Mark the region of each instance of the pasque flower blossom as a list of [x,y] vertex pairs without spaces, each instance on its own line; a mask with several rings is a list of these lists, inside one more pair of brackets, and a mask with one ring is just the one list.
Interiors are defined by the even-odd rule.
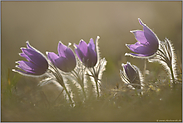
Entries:
[[123,70],[124,71],[120,70],[121,77],[124,82],[129,85],[130,85],[130,87],[138,89],[142,89],[142,80],[139,69],[134,65],[130,65],[132,64],[129,62],[126,63],[128,64],[124,64],[122,63]]
[[61,70],[65,72],[69,72],[73,70],[74,69],[76,65],[76,61],[75,56],[73,52],[69,47],[64,45],[64,44],[61,43],[63,42],[59,42],[58,47],[58,55],[53,52],[47,52],[48,59],[52,62],[52,64]]
[[143,32],[142,30],[138,30],[130,31],[131,32],[134,34],[137,41],[135,44],[126,44],[126,46],[132,51],[136,53],[127,53],[124,55],[128,55],[136,57],[150,57],[154,55],[157,51],[159,47],[159,40],[155,33],[147,26],[142,22],[140,18],[138,18],[139,22],[143,27]]
[[46,59],[42,53],[41,53],[30,45],[28,41],[25,43],[27,44],[27,48],[21,48],[22,52],[22,53],[18,54],[22,57],[26,58],[27,60],[28,61],[23,61],[23,60],[15,62],[17,63],[20,64],[15,66],[19,69],[14,69],[12,70],[21,74],[32,75],[41,75],[45,73],[47,71],[48,67],[48,63]]
[[[96,47],[92,38],[91,38],[89,43],[88,44],[83,40],[80,41],[79,45],[75,44],[76,48],[75,51],[77,55],[82,62],[86,67],[94,67],[96,65],[97,61],[97,56]],[[96,40],[98,40],[97,38]]]
[[86,71],[86,75],[90,76],[91,81],[96,84],[96,89],[97,97],[99,97],[100,96],[99,91],[100,93],[99,87],[100,81],[101,83],[102,74],[105,69],[105,68],[107,61],[106,62],[105,58],[101,59],[99,53],[98,41],[100,37],[98,35],[95,41],[91,38],[89,43],[88,44],[83,40],[81,38],[79,45],[75,44],[75,51],[78,57],[83,64],[83,66],[87,67]]

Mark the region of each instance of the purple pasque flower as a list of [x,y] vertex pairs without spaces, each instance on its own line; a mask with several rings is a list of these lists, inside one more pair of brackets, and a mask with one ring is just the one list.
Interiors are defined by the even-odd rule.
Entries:
[[27,44],[27,48],[21,48],[22,52],[22,53],[18,54],[22,57],[26,58],[28,60],[26,61],[17,61],[16,63],[20,64],[15,66],[19,69],[16,70],[14,69],[12,70],[21,74],[32,75],[41,75],[45,73],[47,71],[48,67],[48,62],[43,54],[30,45],[28,41],[25,43]]
[[[126,44],[126,45],[131,51],[135,52],[135,53],[127,53],[124,55],[128,55],[136,57],[150,57],[156,53],[159,47],[159,40],[155,33],[147,26],[142,22],[140,18],[138,18],[139,22],[143,27],[143,30],[139,30],[129,31],[132,32],[134,34],[137,41],[135,44]],[[136,53],[137,53],[138,54],[134,54]]]
[[[94,43],[93,39],[91,38],[89,43],[88,44],[83,40],[81,38],[79,45],[76,45],[75,43],[76,48],[75,51],[77,55],[82,62],[86,67],[93,67],[95,66],[97,62],[97,58],[96,45]],[[95,40],[98,40],[98,36],[97,39]]]
[[74,69],[76,65],[76,61],[75,56],[72,50],[67,46],[66,46],[60,41],[58,44],[58,54],[56,54],[53,52],[47,52],[48,59],[52,62],[52,64],[61,70],[65,72],[69,72],[73,70]]
[[123,72],[121,69],[120,71],[121,77],[123,81],[127,84],[129,84],[133,89],[133,87],[137,89],[142,89],[142,82],[141,75],[139,70],[135,65],[131,65],[130,61],[129,63],[128,61],[127,64],[123,64],[122,62]]

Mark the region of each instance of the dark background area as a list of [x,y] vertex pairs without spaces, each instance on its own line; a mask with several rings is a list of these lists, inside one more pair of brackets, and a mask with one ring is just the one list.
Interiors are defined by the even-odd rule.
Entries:
[[106,75],[116,78],[121,68],[121,63],[129,61],[141,68],[143,67],[142,60],[128,57],[125,57],[124,54],[131,51],[126,48],[125,43],[135,43],[136,41],[130,30],[142,30],[142,26],[138,23],[138,17],[156,33],[160,40],[164,40],[166,37],[171,40],[175,48],[177,56],[180,61],[182,56],[181,51],[182,43],[181,39],[182,29],[181,2],[162,2],[158,1],[152,2],[128,2],[122,1],[120,2],[2,2],[2,52],[2,76],[7,75],[7,68],[12,69],[15,65],[15,61],[23,59],[17,54],[21,52],[20,47],[25,47],[27,39],[31,45],[40,50],[44,55],[46,51],[57,52],[57,46],[59,41],[62,41],[66,46],[69,42],[78,44],[81,38],[88,42],[90,38],[96,38],[96,36],[100,36],[99,43],[100,50],[102,58],[103,56],[108,61]]

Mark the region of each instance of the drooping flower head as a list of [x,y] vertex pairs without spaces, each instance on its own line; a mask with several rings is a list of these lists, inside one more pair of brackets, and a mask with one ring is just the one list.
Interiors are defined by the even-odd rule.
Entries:
[[44,55],[40,52],[31,46],[27,40],[26,45],[27,43],[27,48],[21,48],[22,52],[22,53],[18,54],[22,57],[26,58],[28,60],[26,61],[17,61],[16,63],[20,64],[18,65],[15,66],[19,69],[14,69],[12,70],[21,74],[28,75],[41,75],[45,73],[47,71],[48,67],[48,63]]
[[61,43],[63,42],[59,42],[58,47],[58,54],[56,54],[53,52],[47,52],[48,59],[52,62],[52,64],[61,70],[65,72],[69,72],[73,70],[74,69],[76,65],[76,61],[75,56],[73,52],[69,47],[64,45],[64,44]]
[[[136,57],[150,57],[154,55],[157,51],[159,47],[159,40],[155,33],[147,26],[142,22],[140,18],[138,18],[139,22],[143,27],[143,30],[139,30],[129,31],[132,32],[134,34],[137,41],[135,44],[126,44],[126,45],[131,51],[135,52],[135,53],[127,53],[124,55],[128,55]],[[136,53],[137,53],[138,54],[134,54]]]
[[89,67],[94,67],[96,65],[97,61],[97,55],[96,46],[95,44],[99,38],[98,36],[95,43],[94,42],[92,38],[91,38],[89,43],[88,44],[83,40],[81,38],[79,45],[75,44],[76,48],[75,51],[77,55],[82,62],[85,66],[91,68]]
[[124,64],[122,63],[123,70],[124,71],[120,70],[121,77],[123,81],[127,84],[129,84],[131,88],[142,89],[142,80],[139,69],[134,65],[130,65],[132,64],[129,62],[126,63],[128,64]]

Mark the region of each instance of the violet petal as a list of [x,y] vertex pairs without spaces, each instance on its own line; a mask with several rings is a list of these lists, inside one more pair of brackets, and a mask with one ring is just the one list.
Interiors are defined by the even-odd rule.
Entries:
[[58,47],[58,52],[59,56],[61,56],[65,57],[65,53],[64,52],[67,48],[68,47],[63,44],[61,43],[63,42],[59,42]]

